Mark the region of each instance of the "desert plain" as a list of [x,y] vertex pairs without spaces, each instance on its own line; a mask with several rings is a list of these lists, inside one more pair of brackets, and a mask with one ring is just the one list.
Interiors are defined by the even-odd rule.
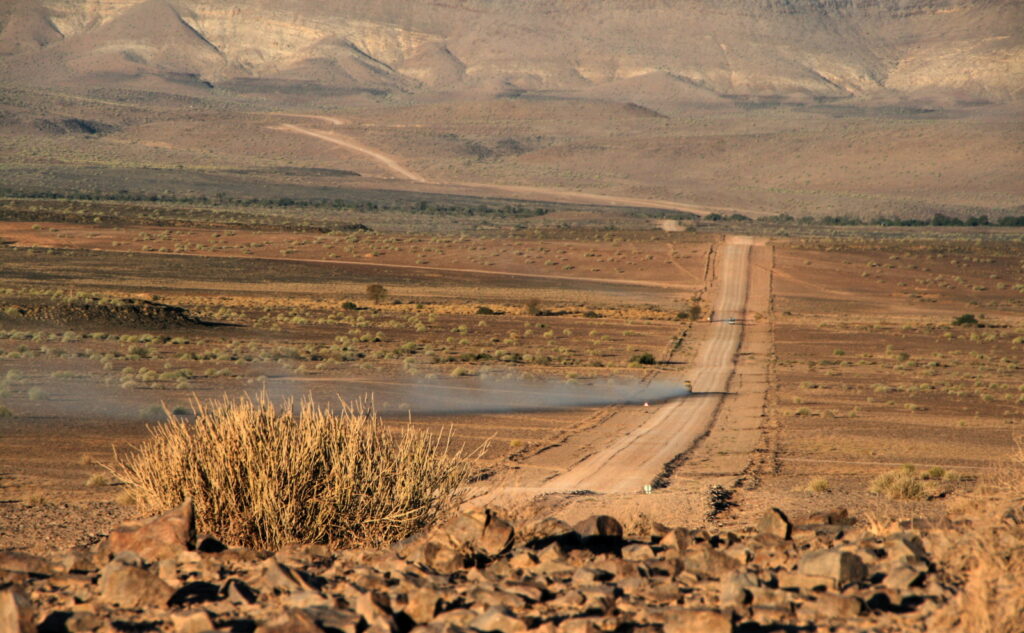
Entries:
[[[596,1],[547,10],[538,3],[327,3],[330,7],[240,1],[231,11],[201,0],[75,3],[20,0],[0,9],[0,571],[0,631],[49,630],[480,631],[689,631],[1020,630],[1024,460],[1024,140],[1019,6],[1011,2],[827,3],[659,3],[627,10]],[[116,527],[155,513],[119,467],[171,419],[197,425],[212,404],[242,397],[379,413],[383,438],[425,433],[467,465],[457,496],[399,544],[345,541],[345,527],[314,543],[216,542],[232,556],[209,558],[190,522],[206,520],[201,502],[150,524]],[[170,554],[117,535],[183,520],[190,525]],[[112,590],[117,574],[165,583],[145,595]],[[819,549],[842,563],[836,573],[815,567]]]

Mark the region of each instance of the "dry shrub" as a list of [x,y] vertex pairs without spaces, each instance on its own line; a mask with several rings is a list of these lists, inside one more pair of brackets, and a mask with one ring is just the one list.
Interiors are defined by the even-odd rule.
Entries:
[[168,415],[170,421],[150,429],[151,435],[135,452],[117,456],[110,470],[123,481],[143,512],[160,512],[192,497],[199,529],[238,544],[271,549],[290,542],[328,543],[334,546],[379,545],[405,537],[432,522],[457,502],[472,470],[471,456],[450,449],[451,433],[434,435],[407,428],[397,433],[387,429],[371,407],[343,403],[339,413],[304,399],[296,408],[291,400],[278,407],[265,396],[218,400],[208,404],[196,402],[194,423]]
[[1019,633],[1024,630],[1024,437],[1019,437],[1014,461],[1002,474],[1000,480],[981,486],[974,494],[967,518],[972,522],[945,549],[948,560],[942,561],[947,570],[953,573],[963,585],[954,599],[929,622],[930,630],[954,631],[960,633]]
[[919,499],[926,496],[926,491],[920,476],[913,466],[905,466],[900,469],[881,474],[874,478],[869,487],[869,492],[882,495],[890,499],[899,500]]
[[804,489],[806,492],[822,494],[831,492],[831,486],[826,478],[822,477],[816,477],[809,481]]

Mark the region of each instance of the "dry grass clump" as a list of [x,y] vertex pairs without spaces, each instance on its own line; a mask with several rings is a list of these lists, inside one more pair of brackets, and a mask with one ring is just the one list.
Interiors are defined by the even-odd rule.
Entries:
[[821,494],[831,492],[831,487],[827,479],[823,477],[816,477],[808,482],[805,488],[806,492]]
[[199,529],[249,547],[274,548],[290,542],[328,543],[335,546],[379,545],[402,538],[432,522],[456,502],[473,469],[470,457],[450,448],[451,435],[433,435],[408,428],[400,432],[389,431],[369,406],[343,404],[339,413],[305,399],[296,408],[291,400],[277,407],[264,395],[196,404],[194,422],[176,418],[151,429],[151,437],[132,453],[116,457],[111,471],[124,482],[142,511],[162,511],[192,497]]
[[971,633],[1017,633],[1024,630],[1024,515],[1024,437],[1019,437],[1014,459],[1000,481],[976,493],[971,505],[973,510],[968,516],[971,522],[959,539],[948,547],[947,568],[955,571],[962,588],[952,601],[929,622],[929,629]]
[[906,500],[923,498],[927,495],[926,490],[919,474],[914,466],[907,465],[899,469],[881,474],[874,478],[869,486],[869,492],[882,495],[893,500]]

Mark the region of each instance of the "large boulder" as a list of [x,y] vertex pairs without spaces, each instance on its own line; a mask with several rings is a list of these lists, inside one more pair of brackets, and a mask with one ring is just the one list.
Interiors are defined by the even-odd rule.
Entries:
[[174,589],[150,571],[114,560],[107,564],[101,572],[98,584],[101,601],[126,608],[143,609],[157,607],[166,607],[174,593]]
[[112,557],[124,552],[133,552],[147,562],[173,557],[180,552],[190,549],[195,539],[195,522],[192,500],[187,500],[180,506],[160,516],[148,520],[127,522],[112,530],[106,541],[106,550]]

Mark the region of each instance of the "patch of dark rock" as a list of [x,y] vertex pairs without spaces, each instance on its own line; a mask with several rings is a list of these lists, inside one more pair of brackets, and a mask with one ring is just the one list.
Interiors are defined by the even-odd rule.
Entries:
[[57,135],[75,134],[82,135],[100,135],[116,131],[116,127],[105,123],[75,118],[66,118],[64,119],[36,119],[33,124],[35,128],[48,134]]

